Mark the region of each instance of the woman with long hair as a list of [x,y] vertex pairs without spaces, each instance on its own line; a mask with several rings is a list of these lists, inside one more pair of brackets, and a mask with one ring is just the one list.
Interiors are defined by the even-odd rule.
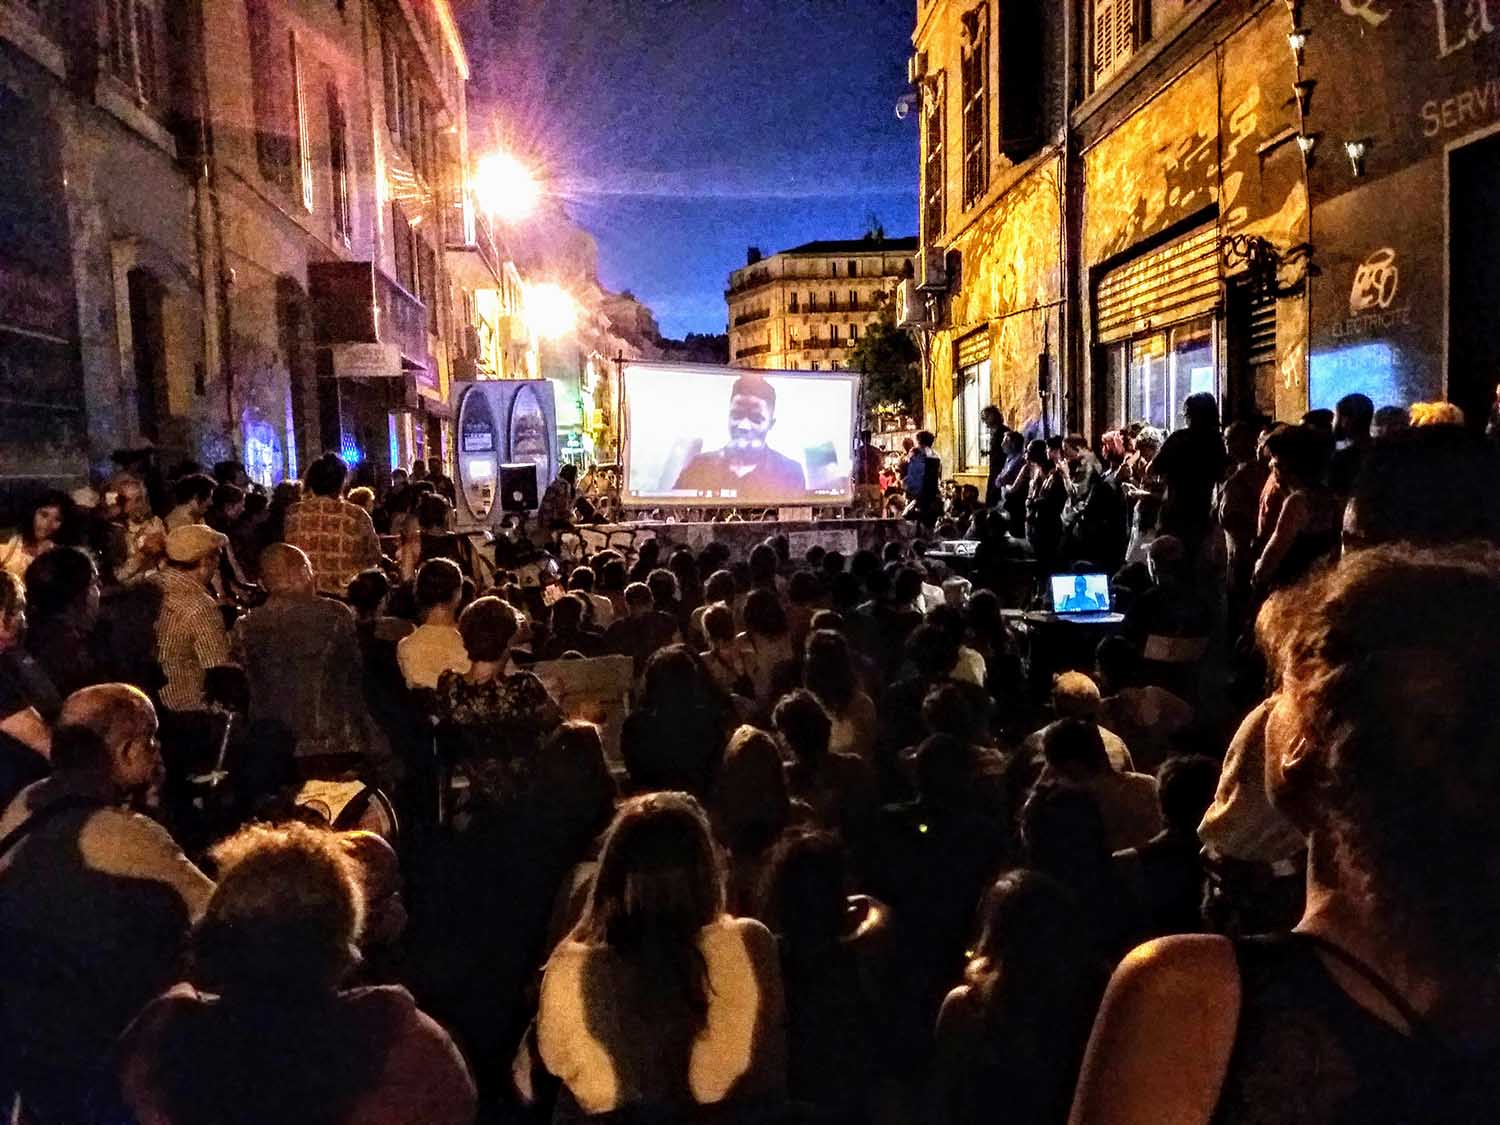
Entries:
[[1076,896],[1059,882],[1039,871],[1019,869],[1003,874],[990,889],[981,908],[981,931],[960,985],[947,995],[938,1018],[932,1120],[946,1125],[967,1125],[991,1120],[997,1105],[1005,1106],[1005,1120],[1020,1125],[1059,1125],[1066,1117],[1076,1075],[1105,978],[1105,966],[1096,958]]
[[43,493],[26,508],[13,536],[0,545],[0,567],[17,577],[24,579],[27,568],[41,555],[54,547],[72,508],[72,501],[64,494],[54,490]]
[[786,1065],[783,997],[774,941],[760,922],[726,916],[722,870],[702,807],[683,793],[656,793],[632,799],[621,808],[607,834],[584,917],[550,959],[543,975],[537,1025],[537,1047],[543,1066],[563,1083],[557,1115],[562,1119],[623,1111],[642,1121],[688,1121],[697,1106],[774,1103],[784,1098]]
[[775,590],[756,585],[746,598],[743,614],[744,629],[740,636],[740,642],[756,692],[756,701],[763,708],[769,707],[783,690],[795,684],[796,658],[786,612]]
[[734,710],[729,695],[721,690],[699,656],[683,644],[671,645],[654,653],[646,663],[640,704],[626,717],[621,736],[621,754],[634,790],[683,789],[705,800],[712,791],[725,743],[733,725]]
[[812,632],[807,639],[803,661],[803,684],[822,704],[832,723],[829,745],[830,752],[851,754],[867,761],[873,760],[876,737],[877,711],[873,701],[860,685],[847,640],[837,631],[824,629]]
[[124,1098],[142,1125],[253,1125],[276,1121],[321,1125],[464,1125],[475,1117],[475,1090],[464,1060],[445,1031],[418,1009],[408,992],[398,987],[348,988],[345,983],[356,963],[366,908],[355,863],[334,833],[295,823],[246,827],[213,849],[220,879],[192,938],[191,983],[180,984],[147,1006],[122,1039],[120,1074]]
[[718,775],[712,809],[712,822],[727,859],[726,895],[731,909],[749,911],[754,907],[758,889],[773,847],[795,817],[779,748],[772,735],[753,726],[743,724],[730,737]]

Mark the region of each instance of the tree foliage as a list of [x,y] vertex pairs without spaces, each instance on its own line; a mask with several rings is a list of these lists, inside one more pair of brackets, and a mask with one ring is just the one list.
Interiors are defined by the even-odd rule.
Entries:
[[882,309],[879,320],[868,327],[850,353],[849,367],[861,373],[866,411],[872,413],[882,408],[914,416],[920,415],[922,404],[919,348],[908,332],[896,326],[893,306],[888,301]]

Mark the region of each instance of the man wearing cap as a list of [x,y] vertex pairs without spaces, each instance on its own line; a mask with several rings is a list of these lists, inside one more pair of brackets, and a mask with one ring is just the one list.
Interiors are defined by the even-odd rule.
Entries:
[[806,481],[802,465],[768,447],[767,437],[775,422],[776,392],[767,380],[760,376],[747,374],[737,378],[731,390],[728,421],[729,441],[721,450],[697,454],[684,468],[675,482],[674,489],[698,491],[741,499],[774,499],[797,495],[806,491]]
[[187,524],[172,530],[166,539],[166,566],[145,580],[159,586],[162,601],[155,625],[156,656],[165,680],[159,695],[162,705],[171,712],[197,712],[205,710],[204,675],[209,668],[231,664],[229,638],[216,601],[209,592],[227,537],[203,524]]

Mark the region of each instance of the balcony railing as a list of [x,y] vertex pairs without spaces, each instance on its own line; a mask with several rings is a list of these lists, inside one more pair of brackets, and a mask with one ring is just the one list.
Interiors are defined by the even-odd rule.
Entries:
[[770,316],[770,309],[749,312],[736,317],[733,323],[735,327],[765,319]]
[[738,284],[733,284],[726,291],[724,295],[728,298],[757,289],[775,280],[768,271],[759,270],[742,277]]
[[817,315],[844,312],[877,312],[886,306],[884,302],[863,301],[859,302],[820,302],[815,305],[802,304],[797,307],[788,307],[788,315]]
[[759,344],[738,349],[735,353],[735,358],[739,359],[768,354],[771,350],[770,344]]
[[318,344],[375,343],[393,346],[399,354],[403,368],[415,372],[420,382],[435,374],[428,345],[428,311],[423,303],[368,261],[309,263],[308,271],[313,323]]
[[846,338],[830,339],[819,337],[811,337],[803,340],[790,340],[787,346],[788,351],[797,351],[840,350],[854,347],[858,339]]

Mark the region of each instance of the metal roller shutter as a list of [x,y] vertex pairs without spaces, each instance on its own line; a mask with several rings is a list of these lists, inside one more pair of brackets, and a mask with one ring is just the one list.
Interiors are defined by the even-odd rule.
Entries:
[[1109,272],[1099,282],[1096,301],[1096,336],[1099,343],[1106,344],[1124,340],[1158,328],[1215,311],[1221,300],[1219,243],[1217,225],[1209,225]]

